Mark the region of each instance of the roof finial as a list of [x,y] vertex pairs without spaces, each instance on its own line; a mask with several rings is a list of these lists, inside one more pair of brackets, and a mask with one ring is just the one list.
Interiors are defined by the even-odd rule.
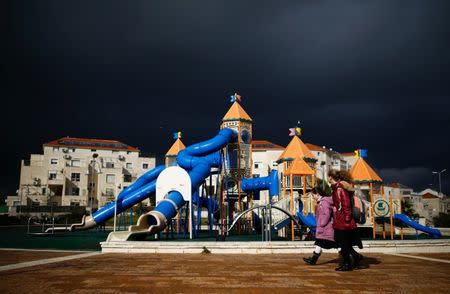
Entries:
[[367,158],[367,150],[365,149],[356,149],[358,150],[354,150],[355,156],[357,158],[361,158],[359,157],[366,158]]
[[289,128],[290,134],[289,132],[289,136],[300,136],[301,134],[300,121],[297,121],[297,123],[295,127],[293,128]]
[[182,132],[180,131],[176,132],[174,132],[173,135],[173,139],[178,140],[176,139],[181,139],[182,135]]
[[240,102],[241,100],[241,96],[237,93],[235,91],[234,95],[232,95],[231,94],[230,99],[231,97],[230,102],[233,103],[236,101]]

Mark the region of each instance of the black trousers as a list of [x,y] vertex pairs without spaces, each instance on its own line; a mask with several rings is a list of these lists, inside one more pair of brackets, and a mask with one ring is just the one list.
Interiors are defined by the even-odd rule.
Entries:
[[362,244],[357,232],[356,228],[352,230],[335,230],[335,240],[337,244],[341,249],[341,254],[344,260],[344,264],[351,264],[350,255],[354,256],[359,253],[354,250],[352,246],[356,245],[361,248],[362,248]]

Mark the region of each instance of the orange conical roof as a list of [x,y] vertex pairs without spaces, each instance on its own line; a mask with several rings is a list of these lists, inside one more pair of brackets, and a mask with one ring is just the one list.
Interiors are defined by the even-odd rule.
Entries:
[[351,170],[350,169],[350,173],[353,179],[353,181],[358,182],[382,182],[382,180],[376,173],[368,164],[362,157],[360,157],[353,166]]
[[223,121],[236,120],[243,120],[252,121],[251,117],[246,113],[246,112],[240,105],[237,101],[235,101],[230,108],[223,118]]
[[181,150],[185,149],[185,146],[180,139],[177,139],[173,144],[166,154],[166,156],[174,156],[178,155],[178,154]]
[[302,158],[298,157],[294,159],[294,160],[288,169],[286,170],[285,174],[288,175],[313,175],[314,171]]
[[298,157],[302,158],[310,158],[315,159],[315,156],[311,153],[309,149],[301,140],[298,136],[294,136],[291,141],[285,149],[278,159],[278,161],[283,160],[294,159]]

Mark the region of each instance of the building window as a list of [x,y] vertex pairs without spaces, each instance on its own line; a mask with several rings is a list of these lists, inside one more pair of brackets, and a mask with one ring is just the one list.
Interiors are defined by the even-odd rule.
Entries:
[[126,163],[126,168],[128,169],[132,169],[132,163]]
[[80,180],[80,173],[71,173],[71,181],[74,182],[79,182]]
[[46,189],[44,186],[42,189],[42,195],[46,195]]
[[114,163],[112,162],[106,162],[106,168],[114,168]]
[[275,160],[274,162],[273,160],[272,165],[274,167],[278,166],[278,164]]
[[52,180],[56,180],[57,176],[57,173],[55,172],[49,172],[49,178],[47,179]]
[[106,188],[105,191],[105,196],[114,196],[114,189],[112,188]]
[[124,174],[124,182],[131,182],[132,180],[132,179],[131,175],[127,174]]
[[71,190],[71,195],[74,196],[79,196],[80,190],[78,187],[72,187]]
[[50,160],[50,164],[54,165],[58,164],[58,159],[53,158]]
[[259,163],[255,163],[254,166],[255,169],[258,169],[259,167]]
[[94,149],[91,149],[91,152],[96,152],[98,150]]
[[81,161],[79,159],[75,159],[71,161],[71,166],[74,167],[80,167],[81,165]]
[[80,203],[78,202],[70,202],[70,206],[80,206]]
[[144,169],[148,169],[148,163],[143,163],[142,168]]
[[107,174],[106,177],[106,182],[112,184],[116,183],[115,182],[115,175],[113,174]]

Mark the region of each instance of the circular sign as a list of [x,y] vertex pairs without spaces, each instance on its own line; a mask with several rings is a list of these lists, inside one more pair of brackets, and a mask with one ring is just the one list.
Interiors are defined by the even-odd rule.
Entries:
[[380,199],[374,202],[374,209],[375,215],[380,216],[378,217],[383,217],[389,214],[389,205],[387,201]]

